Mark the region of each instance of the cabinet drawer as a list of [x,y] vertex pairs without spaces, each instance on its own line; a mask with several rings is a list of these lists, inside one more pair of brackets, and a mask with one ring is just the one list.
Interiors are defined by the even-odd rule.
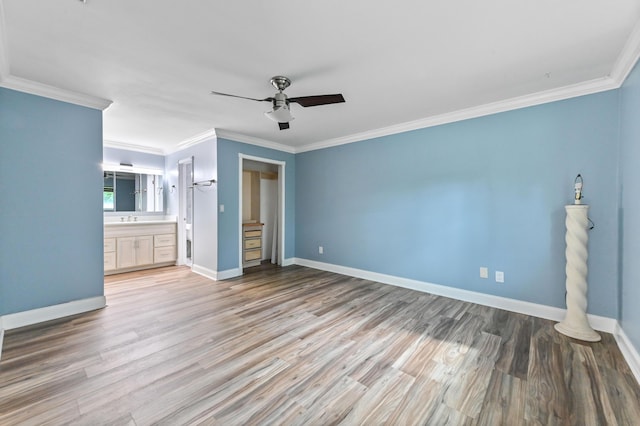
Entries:
[[259,259],[262,257],[260,248],[256,250],[248,250],[244,252],[244,260],[247,261]]
[[260,237],[261,237],[262,233],[262,230],[248,230],[244,232],[245,238]]
[[176,253],[175,246],[168,246],[166,247],[156,247],[154,250],[154,263],[159,263],[175,261],[176,259]]
[[107,271],[111,270],[116,269],[116,253],[117,252],[113,251],[104,254],[104,270]]
[[175,244],[176,239],[175,234],[160,234],[154,236],[154,247],[159,247],[174,246]]
[[105,239],[104,240],[104,252],[106,253],[111,252],[115,252],[116,250],[116,239],[114,238],[107,238]]
[[247,249],[260,248],[261,246],[261,239],[257,238],[255,239],[248,239],[244,241],[244,248]]

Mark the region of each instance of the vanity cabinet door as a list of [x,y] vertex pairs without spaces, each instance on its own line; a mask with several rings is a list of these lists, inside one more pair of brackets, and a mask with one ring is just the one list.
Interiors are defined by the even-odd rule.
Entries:
[[139,236],[137,237],[123,237],[117,238],[117,268],[128,268],[143,265],[153,264],[153,236]]
[[131,267],[136,266],[136,237],[122,237],[117,239],[117,268],[127,268]]
[[137,242],[136,255],[136,265],[144,265],[153,264],[154,246],[154,241],[153,236],[141,236],[136,238]]

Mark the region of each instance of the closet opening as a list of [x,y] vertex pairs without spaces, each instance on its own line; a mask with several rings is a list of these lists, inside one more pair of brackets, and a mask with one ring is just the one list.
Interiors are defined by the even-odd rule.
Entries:
[[240,154],[239,175],[239,195],[240,235],[239,248],[239,268],[241,273],[260,266],[264,268],[270,265],[282,266],[284,257],[284,200],[285,162]]

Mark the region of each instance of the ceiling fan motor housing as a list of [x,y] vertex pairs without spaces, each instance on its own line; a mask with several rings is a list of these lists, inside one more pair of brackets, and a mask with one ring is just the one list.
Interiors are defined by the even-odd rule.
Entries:
[[275,88],[281,92],[291,85],[291,80],[288,78],[284,76],[275,76],[271,78],[270,82]]

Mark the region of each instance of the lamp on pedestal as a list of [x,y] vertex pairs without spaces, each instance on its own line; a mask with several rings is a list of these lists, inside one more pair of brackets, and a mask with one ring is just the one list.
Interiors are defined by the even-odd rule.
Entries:
[[602,337],[590,327],[586,314],[587,304],[587,274],[588,270],[587,265],[588,251],[587,247],[589,224],[588,212],[589,206],[581,204],[582,196],[582,177],[578,175],[575,182],[575,194],[574,205],[565,205],[566,217],[566,249],[565,253],[566,259],[566,301],[567,309],[565,319],[555,325],[555,329],[559,332],[570,337],[581,340],[593,342],[600,341]]

